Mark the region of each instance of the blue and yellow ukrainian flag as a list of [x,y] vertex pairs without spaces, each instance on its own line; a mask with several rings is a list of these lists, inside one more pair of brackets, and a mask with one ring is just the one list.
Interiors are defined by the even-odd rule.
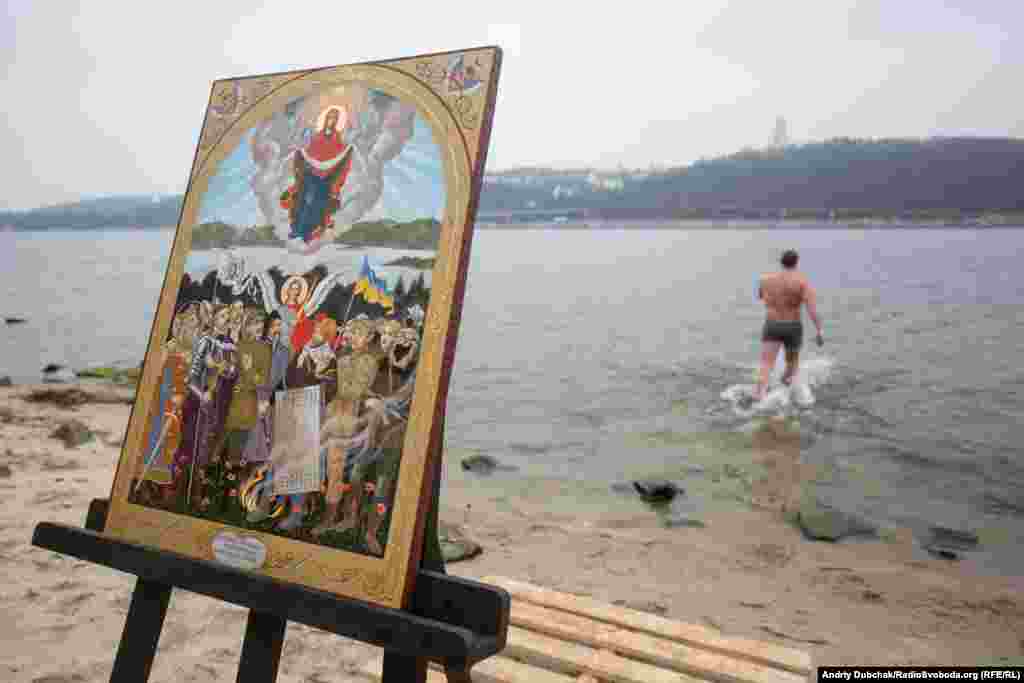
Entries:
[[377,303],[389,310],[394,309],[394,301],[385,281],[375,274],[371,267],[365,254],[362,265],[353,295],[362,294],[364,299],[369,303]]

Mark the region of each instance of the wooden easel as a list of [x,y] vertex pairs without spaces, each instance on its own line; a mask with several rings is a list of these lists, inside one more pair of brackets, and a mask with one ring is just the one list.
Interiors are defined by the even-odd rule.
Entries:
[[176,587],[249,608],[237,679],[239,683],[274,683],[277,673],[287,622],[293,621],[384,648],[382,683],[425,683],[428,663],[434,661],[443,666],[450,683],[471,683],[470,670],[475,663],[501,652],[505,645],[509,622],[510,596],[505,590],[445,574],[438,533],[438,509],[441,457],[437,457],[431,508],[426,523],[423,555],[409,610],[396,610],[338,596],[221,565],[102,536],[109,506],[107,499],[92,500],[84,528],[42,521],[34,530],[32,545],[138,576],[111,675],[110,683],[144,683],[148,680],[172,589]]

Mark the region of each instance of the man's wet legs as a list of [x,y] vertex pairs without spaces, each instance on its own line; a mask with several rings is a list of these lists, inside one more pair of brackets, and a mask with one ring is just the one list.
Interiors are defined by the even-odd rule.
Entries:
[[758,383],[754,395],[755,401],[759,401],[763,398],[765,390],[769,382],[770,373],[774,367],[782,343],[778,341],[763,340],[761,359],[761,365]]
[[786,349],[785,353],[786,367],[781,381],[784,385],[789,386],[795,381],[799,366],[799,349]]

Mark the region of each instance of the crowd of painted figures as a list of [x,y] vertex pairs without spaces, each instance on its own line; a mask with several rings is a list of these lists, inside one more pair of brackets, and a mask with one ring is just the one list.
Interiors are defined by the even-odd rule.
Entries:
[[[279,314],[239,303],[219,304],[203,301],[182,305],[173,318],[170,338],[160,350],[163,373],[147,419],[147,436],[132,481],[132,501],[141,504],[319,540],[354,530],[358,545],[371,554],[383,553],[381,527],[391,506],[411,400],[421,339],[420,319],[395,314],[372,320],[364,314],[340,323],[324,313],[307,320],[301,343],[296,343],[296,330],[286,332]],[[296,458],[287,439],[275,440],[274,402],[289,391],[319,385],[319,431],[321,481],[315,490],[287,495],[273,495],[274,468]]]

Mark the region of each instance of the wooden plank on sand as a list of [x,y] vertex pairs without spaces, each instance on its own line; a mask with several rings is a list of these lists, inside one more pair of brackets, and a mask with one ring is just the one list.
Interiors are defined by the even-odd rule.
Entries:
[[[575,678],[536,667],[526,663],[500,656],[495,656],[482,661],[471,668],[472,683],[577,683]],[[359,675],[373,681],[380,681],[382,671],[383,657],[379,656],[360,666]],[[427,683],[446,683],[447,677],[434,662],[428,669]]]
[[[382,676],[383,660],[383,655],[380,655],[362,664],[358,669],[357,673],[360,677],[370,681],[380,681]],[[427,673],[427,683],[447,683],[447,677],[443,672],[428,668]]]
[[770,643],[743,638],[724,636],[706,627],[675,621],[643,612],[614,606],[589,598],[566,594],[503,577],[487,577],[481,581],[506,589],[513,598],[513,623],[517,604],[528,603],[541,607],[559,610],[616,626],[679,642],[730,657],[741,659],[807,676],[812,670],[812,660],[808,653]]
[[[623,683],[701,683],[698,679],[683,673],[671,671],[621,657],[610,651],[590,648],[511,626],[503,656],[511,657],[544,669],[552,669],[582,677],[588,675],[602,682]],[[531,683],[533,679],[522,679]]]
[[497,656],[481,661],[472,668],[471,674],[474,683],[574,683],[575,679],[566,675],[546,670],[502,656]]
[[806,677],[791,672],[647,634],[633,631],[566,612],[538,606],[527,602],[513,601],[511,611],[511,623],[518,627],[566,641],[578,643],[599,650],[607,650],[640,661],[721,683],[802,683]]
[[594,649],[574,642],[567,642],[542,634],[536,633],[510,625],[505,648],[501,655],[527,663],[539,668],[558,672],[573,677],[588,673],[587,665],[594,656]]

